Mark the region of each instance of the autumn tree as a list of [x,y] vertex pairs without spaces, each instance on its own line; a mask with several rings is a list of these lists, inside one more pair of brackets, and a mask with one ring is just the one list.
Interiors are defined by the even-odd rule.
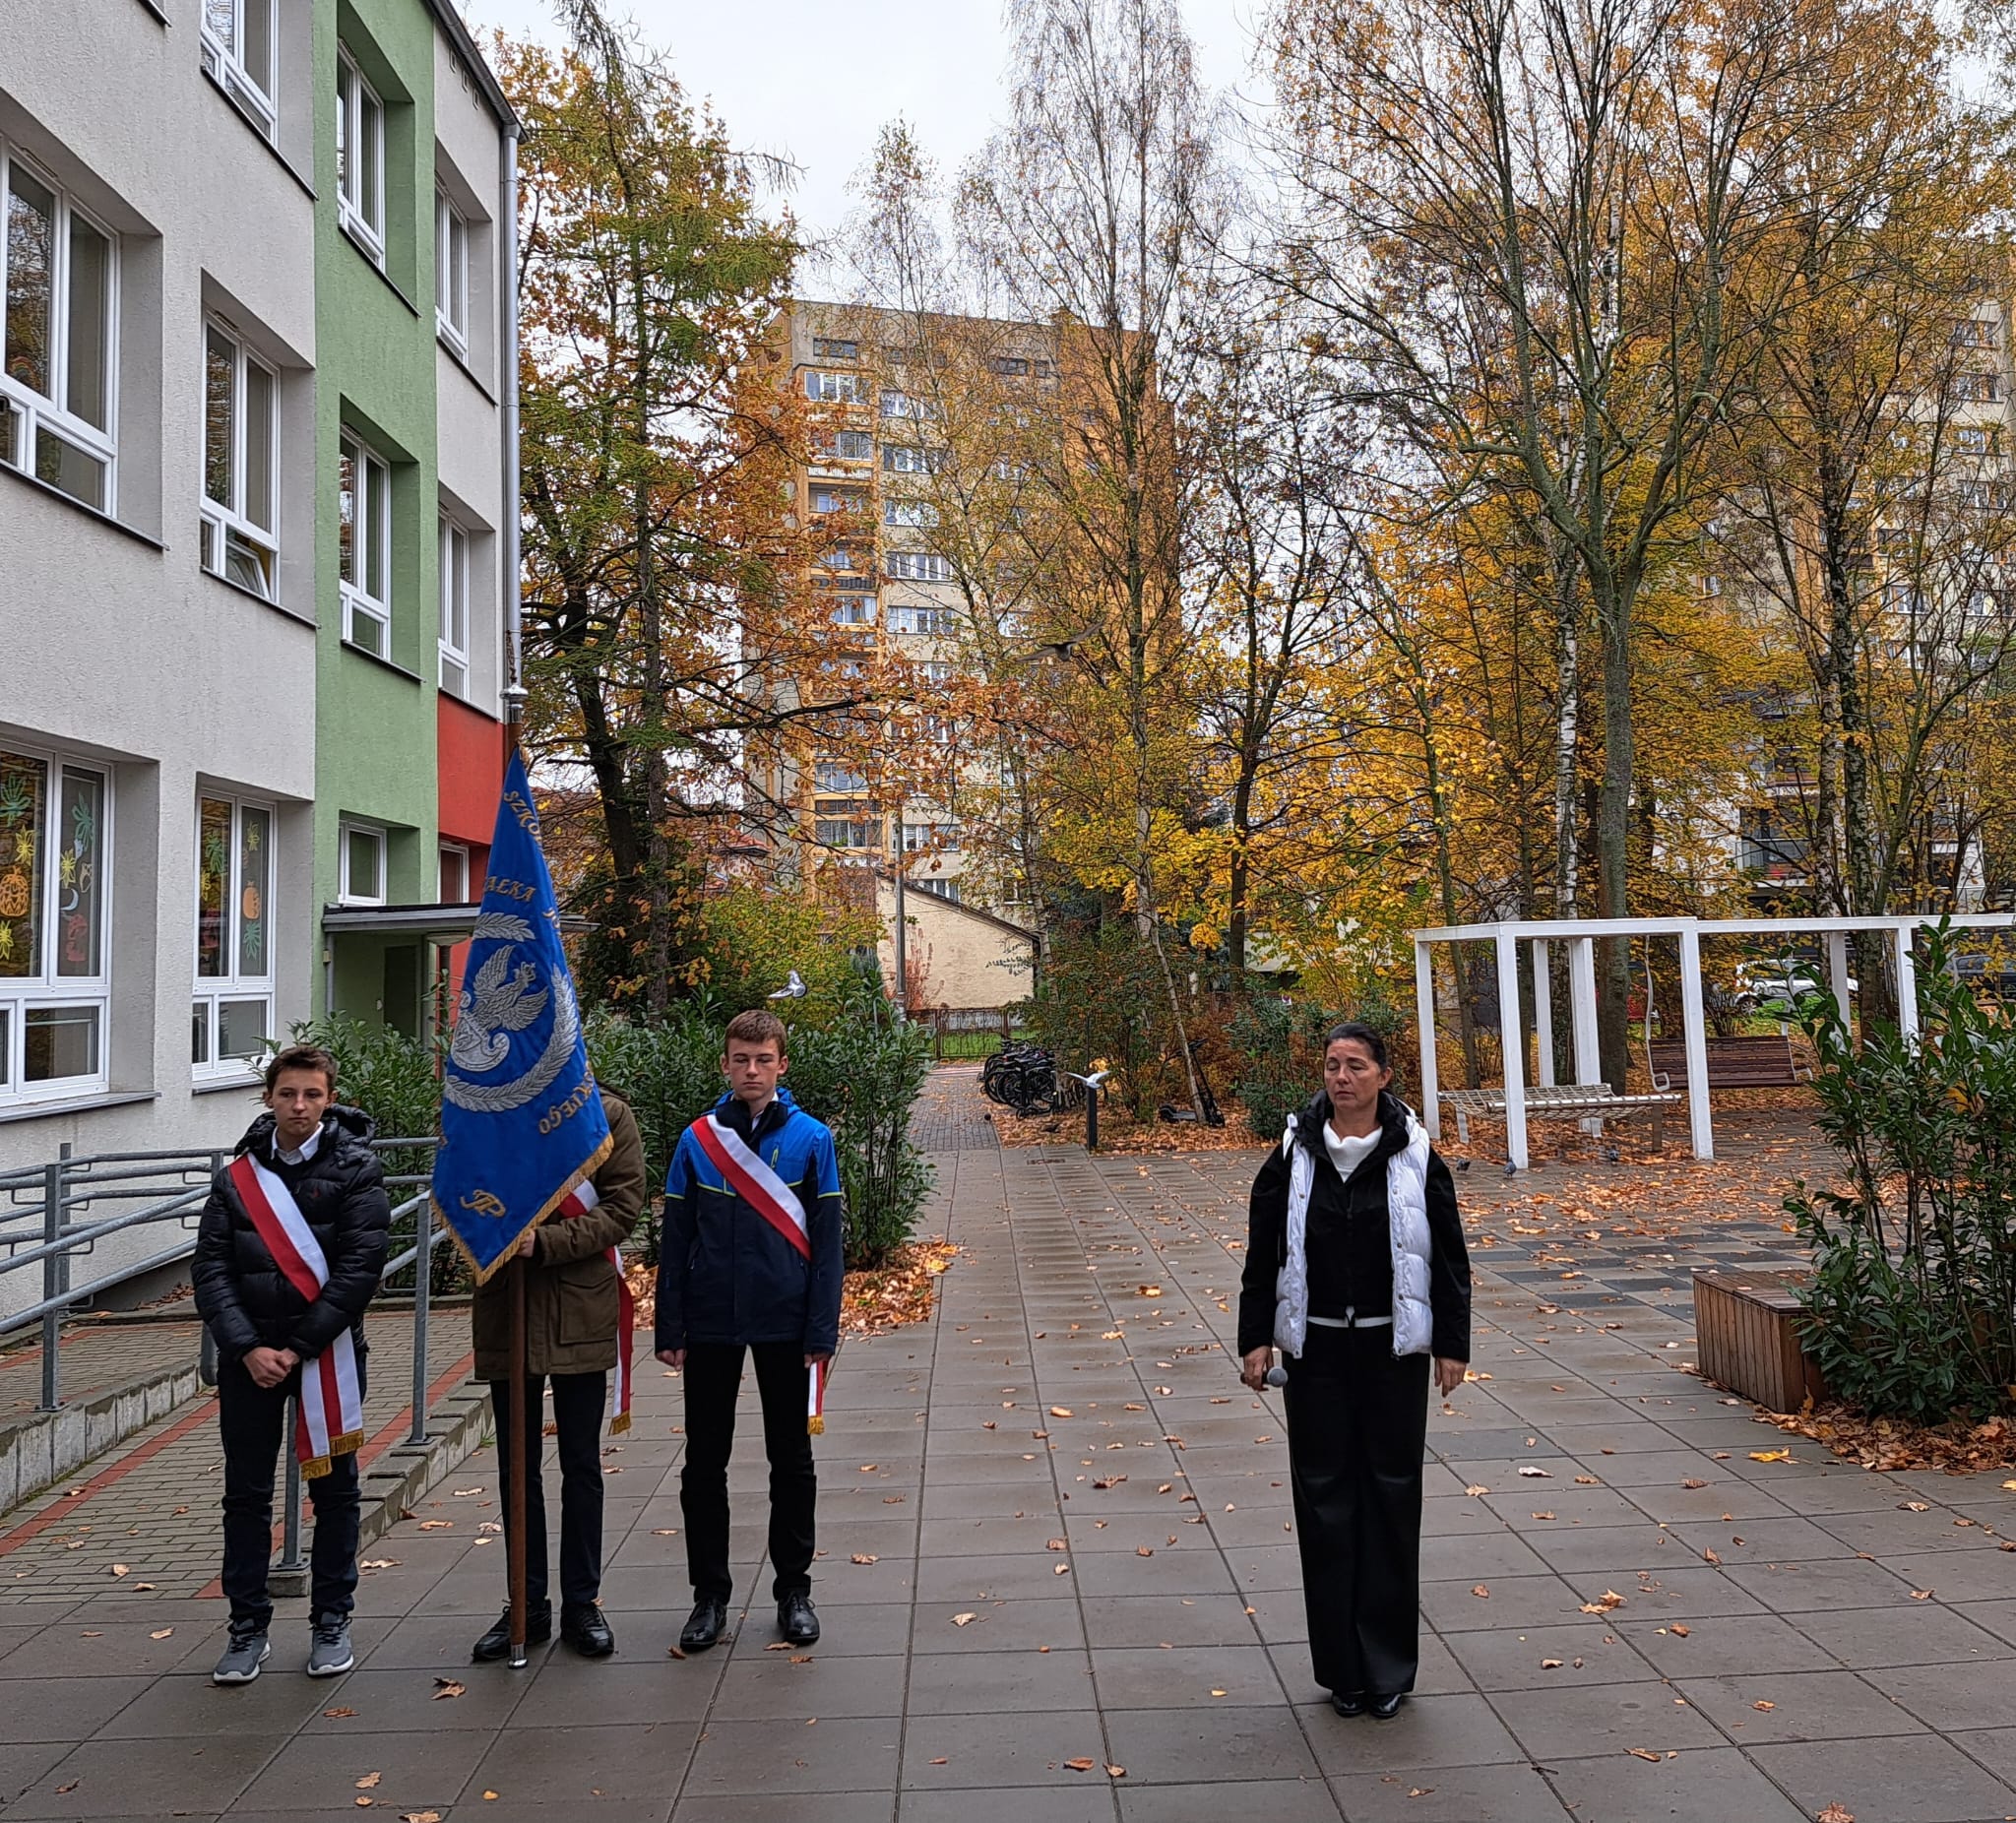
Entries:
[[592,972],[601,988],[662,1010],[680,975],[695,865],[679,825],[762,812],[746,800],[749,750],[809,706],[782,704],[768,682],[779,659],[813,638],[799,536],[779,501],[796,431],[788,414],[745,410],[744,368],[763,357],[763,327],[786,289],[798,247],[788,220],[766,220],[755,202],[755,174],[719,122],[692,107],[669,71],[612,31],[590,0],[572,0],[575,44],[562,52],[500,42],[499,71],[524,122],[520,241],[528,738],[547,761],[581,766],[593,784],[603,867],[583,904],[599,925]]

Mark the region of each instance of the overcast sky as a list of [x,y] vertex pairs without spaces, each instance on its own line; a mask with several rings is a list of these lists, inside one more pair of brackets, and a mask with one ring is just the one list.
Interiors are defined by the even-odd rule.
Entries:
[[[980,147],[1005,112],[1006,46],[997,0],[608,0],[611,17],[631,16],[648,41],[662,48],[690,95],[709,99],[744,150],[785,154],[803,168],[790,202],[807,234],[830,234],[851,205],[847,184],[870,154],[877,131],[889,118],[904,115],[947,171]],[[1248,69],[1253,30],[1265,0],[1182,0],[1205,82],[1216,90],[1254,87]],[[464,0],[472,25],[556,41],[560,34],[549,0]]]

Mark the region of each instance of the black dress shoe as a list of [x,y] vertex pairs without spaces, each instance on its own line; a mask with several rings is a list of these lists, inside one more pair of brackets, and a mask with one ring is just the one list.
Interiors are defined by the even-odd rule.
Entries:
[[810,1646],[820,1640],[821,1626],[808,1594],[798,1593],[781,1599],[778,1607],[779,1629],[785,1640],[792,1646]]
[[[475,1643],[472,1651],[472,1661],[480,1663],[506,1659],[510,1650],[511,1618],[508,1604],[497,1621]],[[541,1644],[551,1639],[552,1617],[550,1603],[544,1603],[529,1609],[527,1617],[527,1645]]]
[[1362,1715],[1366,1708],[1366,1700],[1362,1692],[1347,1692],[1339,1691],[1332,1694],[1333,1709],[1341,1716],[1350,1718]]
[[693,1652],[708,1650],[719,1642],[726,1627],[726,1607],[724,1602],[712,1598],[701,1598],[696,1603],[678,1640],[682,1651]]
[[1371,1697],[1367,1705],[1369,1712],[1374,1718],[1382,1721],[1393,1719],[1399,1712],[1405,1699],[1405,1693],[1397,1692]]
[[563,1608],[560,1630],[562,1641],[584,1657],[600,1658],[611,1655],[615,1649],[613,1634],[598,1605],[589,1605]]

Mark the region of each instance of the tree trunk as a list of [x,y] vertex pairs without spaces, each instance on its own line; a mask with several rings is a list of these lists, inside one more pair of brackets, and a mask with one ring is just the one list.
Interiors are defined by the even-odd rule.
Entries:
[[[1620,918],[1628,915],[1629,828],[1635,750],[1631,705],[1630,623],[1628,606],[1613,602],[1604,617],[1604,768],[1597,821],[1601,915]],[[1625,1093],[1629,1050],[1628,1016],[1630,941],[1614,937],[1601,944],[1602,966],[1599,972],[1599,1022],[1603,1077],[1618,1094]]]

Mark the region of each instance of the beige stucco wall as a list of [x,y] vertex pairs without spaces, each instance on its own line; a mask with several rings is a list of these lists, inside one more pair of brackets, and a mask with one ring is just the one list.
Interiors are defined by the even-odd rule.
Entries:
[[[1033,986],[1034,939],[921,890],[909,890],[905,896],[907,945],[914,971],[920,957],[927,969],[922,991],[931,1006],[999,1007],[1026,998]],[[880,958],[886,978],[895,979],[894,922],[896,906],[893,881],[878,880],[878,909],[884,927]]]

